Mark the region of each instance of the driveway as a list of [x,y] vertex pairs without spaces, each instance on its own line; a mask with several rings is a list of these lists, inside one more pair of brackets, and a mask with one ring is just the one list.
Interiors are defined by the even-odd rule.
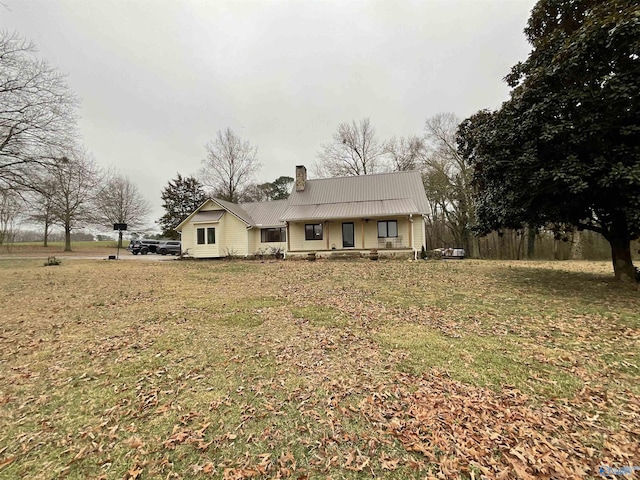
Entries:
[[171,255],[160,255],[154,254],[140,255],[134,255],[127,251],[125,253],[121,253],[118,259],[120,260],[143,261],[165,261],[176,260],[180,257]]

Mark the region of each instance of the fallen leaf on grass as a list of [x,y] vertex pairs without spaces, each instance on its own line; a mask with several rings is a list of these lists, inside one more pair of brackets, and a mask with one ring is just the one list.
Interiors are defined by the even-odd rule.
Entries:
[[15,456],[11,456],[13,457],[8,457],[1,461],[0,462],[0,468],[2,468],[12,463],[16,458]]

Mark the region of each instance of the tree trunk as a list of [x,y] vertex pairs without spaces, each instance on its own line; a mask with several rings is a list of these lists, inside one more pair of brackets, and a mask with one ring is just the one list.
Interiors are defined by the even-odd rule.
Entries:
[[462,245],[465,250],[465,256],[472,258],[477,258],[477,237],[471,232],[469,228],[465,226],[466,227],[462,227]]
[[71,248],[71,229],[69,224],[65,224],[65,244],[64,251],[72,251]]
[[529,226],[527,229],[527,259],[533,259],[535,254],[535,244],[537,229]]
[[581,232],[577,229],[572,233],[571,254],[571,260],[580,260],[583,258],[582,253],[582,245]]
[[43,245],[44,247],[48,247],[48,243],[49,227],[49,223],[48,219],[45,219],[44,230]]
[[517,245],[516,259],[519,260],[521,259],[521,254],[523,250],[524,244],[525,235],[523,230],[519,236],[519,237]]
[[472,258],[479,258],[479,247],[478,238],[474,235],[468,232],[464,243],[465,245],[465,256]]
[[611,247],[613,268],[616,279],[627,282],[636,282],[636,273],[631,256],[631,247],[626,222],[613,224],[609,232],[608,239]]

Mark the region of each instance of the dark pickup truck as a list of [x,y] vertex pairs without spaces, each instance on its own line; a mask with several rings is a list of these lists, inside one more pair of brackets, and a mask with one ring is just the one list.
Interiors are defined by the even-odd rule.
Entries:
[[161,242],[157,240],[145,239],[141,239],[139,240],[132,240],[127,248],[131,253],[135,255],[140,254],[145,255],[149,253],[156,253],[158,244]]

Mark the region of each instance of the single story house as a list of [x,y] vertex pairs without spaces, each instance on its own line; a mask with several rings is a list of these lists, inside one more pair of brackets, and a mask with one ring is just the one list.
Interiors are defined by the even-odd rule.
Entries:
[[412,254],[416,259],[425,242],[425,216],[429,210],[421,174],[415,171],[308,180],[305,166],[297,166],[294,186],[288,200],[236,204],[213,198],[206,201],[175,228],[181,235],[183,250],[190,256],[198,258],[211,258],[229,256],[243,256],[279,251],[288,256],[301,255],[314,252],[319,256],[348,251],[367,253],[373,249],[390,254]]

